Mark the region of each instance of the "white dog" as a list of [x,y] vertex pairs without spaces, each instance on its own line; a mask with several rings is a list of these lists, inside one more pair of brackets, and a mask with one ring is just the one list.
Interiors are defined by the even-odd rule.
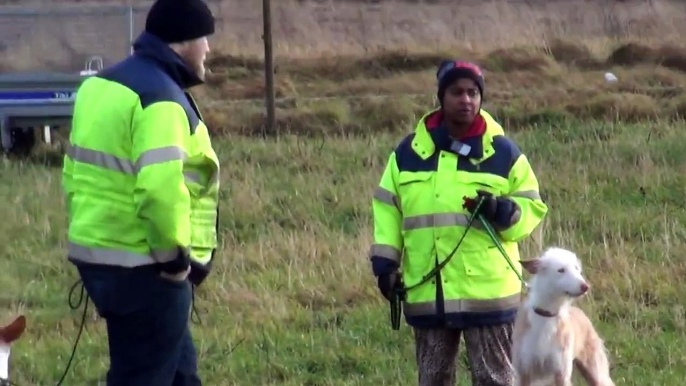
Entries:
[[604,345],[590,321],[581,309],[571,305],[574,299],[584,295],[590,288],[582,274],[580,261],[573,252],[558,248],[550,248],[539,258],[527,261],[521,261],[522,266],[532,275],[527,299],[522,303],[514,326],[512,353],[512,361],[519,386],[527,386],[540,384],[560,386],[571,386],[572,371],[575,367],[590,386],[615,386],[609,375],[609,364]]

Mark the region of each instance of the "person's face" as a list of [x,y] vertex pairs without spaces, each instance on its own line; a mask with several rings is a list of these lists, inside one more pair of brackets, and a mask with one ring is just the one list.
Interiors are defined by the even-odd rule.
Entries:
[[210,50],[208,41],[206,37],[201,38],[186,42],[177,48],[177,52],[197,75],[204,82],[206,70],[204,64],[207,54]]
[[479,111],[481,103],[481,97],[478,86],[473,80],[466,78],[461,78],[446,88],[443,100],[443,108],[446,118],[451,121],[458,124],[471,124]]

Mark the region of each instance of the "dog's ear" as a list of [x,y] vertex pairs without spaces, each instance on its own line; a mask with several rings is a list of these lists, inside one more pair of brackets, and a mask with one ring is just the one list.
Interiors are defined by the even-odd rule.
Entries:
[[0,340],[7,344],[11,344],[11,343],[19,338],[23,333],[26,327],[26,320],[25,316],[21,315],[12,322],[12,323],[7,326],[0,328]]
[[533,259],[529,260],[521,260],[520,263],[525,270],[531,274],[536,274],[538,270],[539,266],[539,260],[537,259]]

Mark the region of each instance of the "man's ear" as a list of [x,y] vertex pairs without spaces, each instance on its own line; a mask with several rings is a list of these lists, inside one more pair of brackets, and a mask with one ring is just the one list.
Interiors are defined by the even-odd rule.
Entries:
[[532,275],[537,273],[539,266],[539,259],[533,259],[529,260],[521,260],[520,263],[524,269]]

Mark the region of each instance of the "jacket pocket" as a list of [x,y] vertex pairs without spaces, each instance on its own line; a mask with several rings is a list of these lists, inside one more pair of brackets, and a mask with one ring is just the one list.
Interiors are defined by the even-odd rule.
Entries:
[[432,178],[434,172],[401,172],[398,177],[398,192],[402,209],[404,213],[409,213],[416,212],[417,208],[422,206],[424,200],[433,198],[434,182]]
[[[470,251],[463,255],[465,274],[470,277],[499,278],[503,277],[511,273],[511,269],[505,258],[497,247],[490,246],[482,249]],[[508,256],[512,254],[506,249]],[[518,262],[513,260],[513,264]]]

